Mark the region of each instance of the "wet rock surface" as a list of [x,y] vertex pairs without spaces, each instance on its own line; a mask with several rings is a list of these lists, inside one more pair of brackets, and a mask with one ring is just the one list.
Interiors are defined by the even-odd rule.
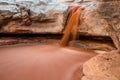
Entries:
[[120,58],[120,54],[116,53],[107,53],[103,54],[96,56],[95,57],[91,59],[83,65],[83,69],[84,77],[83,75],[82,80],[119,80],[120,78],[120,73],[119,75],[120,71],[120,61],[119,63]]
[[8,35],[10,36],[6,35],[0,36],[0,46],[8,46],[19,45],[23,45],[38,44],[52,44],[50,45],[55,44],[59,44],[59,42],[62,36],[60,35],[51,35],[53,34],[49,35],[51,34],[45,35],[40,35],[34,34],[35,35],[24,34],[24,36],[22,35],[15,34],[17,35]]
[[[40,34],[42,35],[38,34],[24,34],[24,37],[23,34],[8,34],[10,35],[1,34],[0,37],[0,46],[5,46],[20,45],[24,45],[39,44],[51,44],[49,45],[56,44],[60,44],[60,42],[62,38],[63,34]],[[113,43],[113,42],[110,37],[106,37],[102,36],[104,37],[98,36],[100,37],[96,36],[97,37],[93,36],[86,36],[80,35],[79,38],[80,40],[73,41],[69,41],[68,47],[69,46],[80,48],[95,50],[105,51],[109,51],[116,50],[116,48]]]

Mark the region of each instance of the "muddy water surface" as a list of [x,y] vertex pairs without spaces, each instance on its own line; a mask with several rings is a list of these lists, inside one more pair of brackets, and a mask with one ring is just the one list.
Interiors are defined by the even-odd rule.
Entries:
[[73,49],[74,48],[63,48],[58,46],[50,45],[32,45],[30,46],[17,46],[4,48],[0,48],[0,80],[80,80],[80,78],[82,74],[82,67],[81,67],[83,63],[92,57],[96,55],[97,54],[89,51]]

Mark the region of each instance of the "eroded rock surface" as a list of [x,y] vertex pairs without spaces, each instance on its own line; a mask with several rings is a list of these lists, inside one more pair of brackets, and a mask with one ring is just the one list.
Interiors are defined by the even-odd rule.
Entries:
[[[86,8],[86,11],[83,11],[85,12],[89,9],[95,9],[95,4],[90,2],[90,0],[85,0],[83,1],[88,1],[88,3],[84,3],[84,2],[79,4],[82,0],[49,0],[25,0],[27,1],[21,0],[0,0],[0,26],[0,33],[62,33],[62,30],[63,32],[65,26],[64,26],[66,18],[67,11],[69,6],[74,5],[78,5],[78,4]],[[68,2],[72,4],[64,4]],[[84,14],[86,13],[82,13]]]
[[120,71],[120,54],[114,53],[104,53],[106,54],[102,54],[95,57],[90,60],[83,65],[83,71],[84,75],[82,79],[83,80],[119,80],[120,78],[120,73],[119,75]]
[[0,25],[1,23],[0,30],[1,28],[0,32],[3,33],[58,33],[62,31],[64,27],[63,25],[64,25],[65,14],[64,14],[65,12],[68,8],[69,7],[63,4],[54,3],[50,3],[52,2],[45,0],[47,1],[34,0],[36,1],[32,0],[26,0],[28,1],[19,0],[1,0],[0,3],[1,4],[0,7]]
[[104,1],[106,0],[100,0],[99,4],[98,2],[97,12],[100,14],[101,18],[104,18],[102,19],[106,20],[108,26],[106,26],[105,30],[106,28],[106,30],[109,34],[109,35],[113,40],[113,41],[118,49],[120,49],[120,32],[119,34],[120,26],[120,13],[119,15],[120,11],[120,7],[119,3],[120,5],[120,0],[110,0]]
[[[78,3],[82,1],[83,0],[25,0],[27,1],[21,0],[0,0],[0,26],[0,33],[62,33],[64,30],[65,24],[64,26],[67,16],[67,11],[70,5],[74,6],[79,5],[83,7],[85,7],[85,9],[82,13],[81,24],[80,22],[79,31],[81,33],[83,32],[87,34],[97,35],[108,36],[108,33],[105,28],[106,23],[105,18],[101,16],[102,13],[104,17],[106,15],[108,14],[104,12],[106,11],[110,11],[112,9],[106,6],[104,6],[108,8],[102,10],[102,8],[97,7],[98,3],[97,1],[85,0],[81,3]],[[119,8],[117,8],[117,13],[110,15],[111,17],[112,15],[114,16],[114,20],[113,21],[117,27],[117,28],[114,29],[117,30],[117,34],[119,35],[119,24],[118,26],[119,20],[119,16],[118,18],[116,17],[119,12]],[[69,2],[72,4],[63,4],[66,3]],[[107,4],[109,3],[106,3],[103,5]],[[111,4],[113,5],[117,4],[115,3],[116,4]],[[113,9],[117,7],[112,8]],[[75,3],[77,2],[78,4]],[[117,23],[116,21],[117,19]],[[104,13],[106,14],[103,14]]]
[[[0,33],[62,33],[64,30],[65,24],[64,26],[67,16],[67,11],[70,5],[74,6],[79,5],[83,7],[85,7],[85,9],[82,13],[82,17],[80,27],[79,32],[85,32],[89,34],[100,35],[108,35],[106,31],[105,32],[103,25],[104,27],[104,21],[99,15],[96,10],[97,3],[95,2],[91,2],[90,0],[84,0],[84,2],[79,4],[76,4],[76,2],[78,3],[82,1],[83,0],[56,0],[58,1],[54,0],[50,1],[44,0],[46,1],[34,0],[29,0],[25,1],[21,0],[6,0],[2,1],[2,0],[0,2],[0,25],[1,23],[0,29]],[[72,4],[63,4],[66,3],[69,2]],[[87,1],[87,3],[85,2]],[[98,29],[99,27],[99,31]]]
[[[101,36],[107,36],[111,37],[116,48],[119,48],[119,45],[116,44],[118,44],[120,40],[118,39],[118,40],[114,37],[114,33],[116,33],[117,37],[119,38],[119,13],[119,3],[113,2],[112,0],[111,4],[108,4],[106,1],[105,3],[100,0],[98,1],[94,0],[85,0],[82,2],[81,2],[82,0],[25,0],[27,1],[21,0],[0,0],[0,33],[12,33],[16,34],[18,33],[20,34],[25,33],[34,34],[32,33],[43,34],[49,33],[56,34],[63,34],[65,29],[66,28],[65,23],[68,19],[67,18],[68,10],[70,6],[81,6],[85,8],[80,16],[80,22],[79,29],[79,33],[84,35]],[[114,23],[116,24],[111,24],[112,27],[114,32],[112,32],[106,29],[106,25],[113,22]],[[106,12],[107,10],[110,14],[111,13],[110,10],[114,10],[111,15]],[[109,19],[109,17],[111,17],[110,20],[114,19],[112,20],[114,21],[108,21]],[[111,6],[112,5],[115,7],[111,8]],[[103,5],[107,5],[107,3],[109,7]],[[116,7],[115,5],[118,5],[116,9]],[[101,8],[106,7],[103,9]],[[105,15],[109,14],[108,15],[108,16]],[[65,4],[68,3],[70,4]],[[117,11],[116,13],[114,12]],[[117,15],[118,17],[116,17]]]

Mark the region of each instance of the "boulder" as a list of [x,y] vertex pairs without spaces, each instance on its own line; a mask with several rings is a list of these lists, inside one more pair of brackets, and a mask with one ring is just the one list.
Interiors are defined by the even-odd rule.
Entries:
[[120,71],[120,54],[114,53],[106,53],[98,55],[86,62],[83,66],[83,73],[84,75],[81,80],[119,80],[120,78],[120,73],[119,75]]

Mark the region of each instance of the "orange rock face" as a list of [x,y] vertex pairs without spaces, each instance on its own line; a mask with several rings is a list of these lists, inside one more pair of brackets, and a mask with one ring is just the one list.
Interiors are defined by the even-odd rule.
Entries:
[[104,54],[98,55],[86,62],[83,66],[83,71],[84,75],[82,79],[83,80],[119,80],[120,78],[120,73],[119,75],[120,71],[120,54],[116,53],[106,53]]

